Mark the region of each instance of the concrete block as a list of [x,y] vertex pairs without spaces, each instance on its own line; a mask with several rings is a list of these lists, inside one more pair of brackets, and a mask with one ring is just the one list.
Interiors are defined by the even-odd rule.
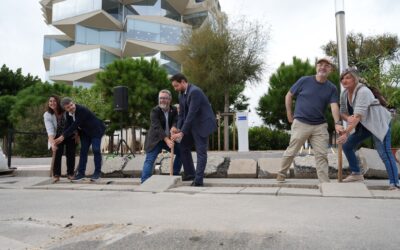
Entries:
[[336,183],[333,182],[329,183],[322,183],[320,187],[321,188],[322,196],[327,197],[352,197],[371,198],[372,196],[371,192],[367,189],[367,187],[364,183],[360,182],[350,183]]
[[135,189],[135,191],[150,192],[163,192],[173,187],[179,183],[181,183],[181,177],[177,176],[171,176],[153,175],[142,184]]
[[321,194],[320,190],[316,189],[298,188],[287,188],[283,187],[278,191],[277,195],[280,196],[321,196]]
[[230,162],[230,163],[227,174],[228,174],[228,178],[256,178],[257,176],[257,163],[255,160],[251,159],[235,159]]
[[134,156],[126,155],[122,156],[112,154],[114,155],[103,155],[103,159],[102,172],[104,174],[109,174],[120,171],[124,168],[128,161],[132,159],[133,157]]
[[[258,158],[258,163],[259,169],[258,174],[258,178],[276,178],[278,171],[280,171],[282,158],[260,158],[259,160]],[[292,163],[291,168],[293,168],[293,164]]]
[[360,164],[362,168],[367,170],[364,175],[365,177],[370,178],[384,178],[384,179],[388,178],[386,168],[380,157],[378,153],[375,149],[361,148],[357,151],[360,160]]
[[[315,159],[313,155],[303,155],[301,156],[296,156],[294,159],[294,178],[317,178],[315,163]],[[328,165],[329,165],[328,169],[329,177],[332,178],[337,178],[338,166],[338,158],[337,153],[333,154],[334,153],[328,153]],[[349,173],[349,165],[347,160],[344,154],[342,154],[343,159],[342,166],[342,172],[345,174]]]
[[140,177],[142,172],[143,166],[145,159],[145,155],[140,154],[136,154],[134,158],[130,159],[127,163],[123,171],[124,174],[129,176]]

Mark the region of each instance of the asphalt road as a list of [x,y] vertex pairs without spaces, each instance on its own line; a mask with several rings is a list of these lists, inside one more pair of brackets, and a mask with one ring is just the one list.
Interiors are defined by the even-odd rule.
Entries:
[[398,236],[400,221],[400,200],[390,199],[340,198],[223,194],[194,194],[103,191],[59,190],[0,189],[0,249],[176,249],[399,249],[400,240]]

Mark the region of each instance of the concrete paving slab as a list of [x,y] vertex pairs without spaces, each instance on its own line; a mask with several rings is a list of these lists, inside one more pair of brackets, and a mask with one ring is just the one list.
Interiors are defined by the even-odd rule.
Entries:
[[333,182],[329,183],[323,183],[321,184],[321,188],[322,196],[327,197],[351,197],[368,198],[372,198],[372,195],[365,184],[361,182],[355,183],[336,183]]
[[163,192],[173,187],[182,181],[180,176],[171,176],[153,175],[137,188],[136,191],[149,192]]
[[181,187],[172,188],[166,191],[169,192],[174,192],[191,193],[198,193],[206,190],[210,188],[208,187],[203,187],[185,186],[179,186]]
[[238,193],[241,194],[249,194],[266,195],[277,195],[277,193],[279,189],[279,187],[247,187],[243,189]]
[[54,190],[76,190],[85,185],[69,183],[67,184],[55,184],[41,185],[29,186],[23,188],[25,189],[37,189]]
[[318,197],[322,196],[321,192],[317,189],[298,188],[287,188],[284,187],[280,188],[277,194],[279,196],[285,196],[283,195],[292,196],[314,196]]
[[235,159],[230,162],[230,164],[227,173],[228,178],[256,178],[257,176],[257,163],[255,160],[249,159]]
[[284,183],[279,183],[274,179],[264,179],[256,178],[258,179],[248,178],[215,178],[205,179],[205,185],[210,186],[221,186],[226,187],[230,186],[251,187],[280,187],[303,188],[317,188],[319,183],[317,179],[289,179]]
[[221,194],[238,194],[241,190],[245,189],[242,187],[211,187],[203,191],[202,192],[202,193],[206,193]]
[[371,190],[372,195],[374,198],[387,199],[400,199],[400,191],[396,190],[392,191],[393,190]]
[[33,245],[27,244],[23,242],[18,241],[10,238],[4,237],[0,235],[0,245],[6,248],[3,249],[33,249],[34,247]]
[[134,191],[134,190],[133,186],[123,185],[115,185],[93,184],[92,185],[88,184],[80,187],[79,186],[79,190],[83,190],[104,191]]

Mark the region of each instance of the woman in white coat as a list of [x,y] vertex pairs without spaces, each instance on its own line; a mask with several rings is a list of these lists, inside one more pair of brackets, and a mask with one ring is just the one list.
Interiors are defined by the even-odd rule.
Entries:
[[49,148],[53,151],[54,162],[53,171],[53,183],[60,181],[61,171],[61,159],[64,152],[64,146],[66,151],[67,175],[68,179],[72,180],[74,175],[75,159],[76,144],[78,141],[78,137],[74,135],[70,137],[65,139],[62,143],[55,145],[54,140],[62,134],[66,123],[66,115],[69,115],[62,108],[60,104],[60,98],[55,95],[51,95],[48,101],[47,110],[43,116],[46,129],[48,136],[48,144]]

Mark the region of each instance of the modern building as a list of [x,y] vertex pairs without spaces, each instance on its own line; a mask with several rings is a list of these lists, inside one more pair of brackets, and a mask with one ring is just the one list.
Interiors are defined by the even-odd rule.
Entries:
[[156,57],[169,74],[180,72],[181,68],[177,58],[182,35],[186,32],[190,32],[193,28],[197,28],[208,22],[215,24],[215,20],[222,13],[218,0],[42,0],[41,3],[45,22],[61,31],[64,35],[45,35],[44,42],[43,59],[48,78],[52,81],[63,81],[75,86],[89,86],[94,82],[96,74],[115,59],[130,57]]

